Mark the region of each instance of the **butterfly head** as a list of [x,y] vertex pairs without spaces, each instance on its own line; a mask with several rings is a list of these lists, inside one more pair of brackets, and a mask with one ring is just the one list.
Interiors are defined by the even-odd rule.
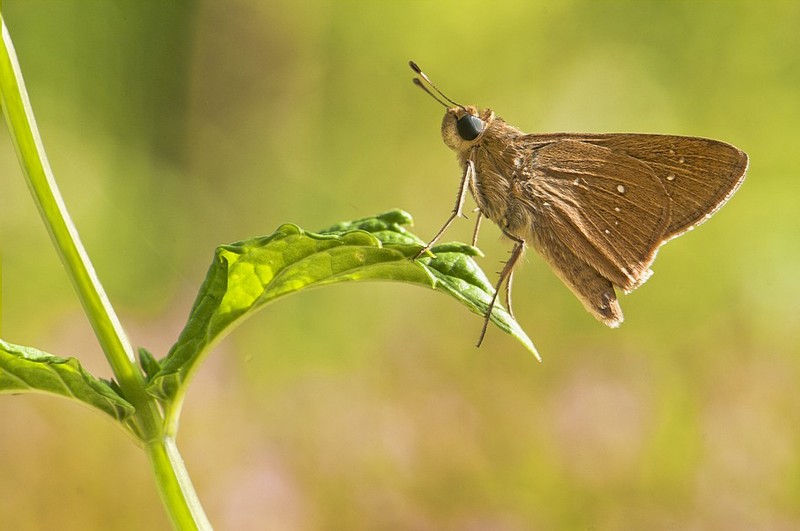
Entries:
[[466,150],[483,135],[494,117],[494,113],[489,109],[479,110],[473,106],[464,106],[451,99],[438,89],[416,63],[410,60],[409,64],[412,70],[420,76],[413,79],[414,83],[447,109],[442,124],[442,136],[446,145],[457,152]]
[[489,109],[479,110],[473,106],[459,106],[448,108],[443,119],[441,132],[445,145],[456,151],[463,151],[471,147],[473,143],[480,139],[494,118],[494,113]]

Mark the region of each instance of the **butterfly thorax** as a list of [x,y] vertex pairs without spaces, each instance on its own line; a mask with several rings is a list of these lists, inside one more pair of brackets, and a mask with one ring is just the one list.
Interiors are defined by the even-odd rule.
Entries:
[[[508,200],[525,195],[525,183],[530,179],[529,170],[530,154],[515,140],[523,136],[522,131],[508,124],[490,109],[478,111],[474,106],[449,108],[443,120],[442,134],[445,144],[456,152],[463,171],[467,171],[470,160],[474,167],[475,172],[473,185],[470,189],[481,212],[501,227],[515,232],[516,228],[529,225],[531,220],[523,208],[514,208],[519,203]],[[466,114],[478,117],[483,123],[483,128],[476,138],[466,141],[457,129],[456,124]]]

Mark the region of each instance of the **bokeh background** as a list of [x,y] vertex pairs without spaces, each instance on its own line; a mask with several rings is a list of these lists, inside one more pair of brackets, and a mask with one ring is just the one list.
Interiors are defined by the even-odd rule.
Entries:
[[[800,328],[799,247],[800,2],[459,2],[205,1],[186,2],[5,0],[2,5],[54,171],[86,246],[133,342],[163,356],[177,336],[217,245],[270,232],[286,221],[313,230],[398,207],[412,212],[421,238],[433,236],[452,208],[460,171],[439,137],[442,108],[413,86],[407,61],[414,58],[454,100],[489,107],[524,131],[649,132],[705,136],[729,141],[748,152],[752,164],[742,189],[711,222],[662,248],[647,285],[621,300],[628,321],[617,331],[599,325],[533,252],[515,278],[515,312],[545,358],[541,365],[508,336],[491,329],[482,349],[473,348],[482,322],[447,296],[399,284],[338,285],[281,300],[242,325],[210,355],[189,391],[178,442],[210,518],[218,529],[494,529],[797,529],[800,525]],[[98,414],[53,396],[0,396],[0,529],[167,529],[168,524],[144,455],[121,430]],[[2,338],[80,360],[96,375],[111,376],[28,194],[5,128],[0,133],[0,244],[2,248]],[[488,223],[482,231],[483,267],[493,273],[509,247]],[[461,221],[447,237],[467,241],[473,225]]]

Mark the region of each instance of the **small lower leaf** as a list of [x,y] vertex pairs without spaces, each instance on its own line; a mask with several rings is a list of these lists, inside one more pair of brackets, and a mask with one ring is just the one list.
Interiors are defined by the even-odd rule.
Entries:
[[158,361],[147,349],[139,347],[138,351],[139,357],[139,362],[145,375],[148,379],[152,378],[161,368]]
[[0,340],[0,393],[42,392],[64,396],[96,408],[119,421],[125,420],[134,413],[134,407],[113,390],[108,384],[85,371],[76,358],[63,358],[51,355],[30,347],[14,345]]
[[[307,288],[346,281],[384,280],[405,282],[444,291],[463,303],[473,312],[484,315],[495,290],[472,258],[481,252],[472,246],[456,243],[438,245],[432,249],[434,255],[415,259],[425,242],[403,227],[411,222],[411,216],[399,209],[372,217],[338,224],[320,233],[307,232],[292,224],[283,225],[271,235],[219,247],[193,307],[188,321],[177,342],[160,363],[161,369],[150,379],[149,392],[171,404],[172,410],[179,410],[185,383],[203,355],[241,319],[280,297]],[[538,357],[534,346],[515,320],[499,305],[494,306],[491,321],[519,340]]]

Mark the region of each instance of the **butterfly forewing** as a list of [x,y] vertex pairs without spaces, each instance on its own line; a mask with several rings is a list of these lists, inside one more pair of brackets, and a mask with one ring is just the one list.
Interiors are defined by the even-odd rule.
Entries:
[[568,138],[605,147],[617,153],[626,154],[648,165],[663,184],[671,200],[670,211],[670,222],[664,234],[664,241],[674,238],[707,219],[726,202],[742,182],[748,165],[748,159],[745,153],[730,144],[705,138],[646,134],[559,134],[555,135],[532,135],[547,138]]
[[[646,161],[662,179],[672,200],[671,219],[665,238],[669,239],[679,235],[707,219],[726,202],[742,182],[748,163],[746,154],[733,146],[723,142],[702,138],[647,135],[642,142],[643,146],[637,146],[636,138],[622,138],[641,135],[620,135],[610,140],[612,144],[619,142],[622,149],[641,160]],[[647,143],[651,144],[652,151],[647,151]]]
[[[533,238],[542,230],[552,229],[557,240],[565,243],[579,259],[600,273],[604,277],[627,291],[634,289],[649,277],[649,267],[661,242],[670,220],[670,201],[664,186],[649,166],[635,158],[594,144],[573,140],[557,140],[532,149],[531,176],[528,185],[539,215],[530,230]],[[540,138],[534,135],[528,135],[525,141],[537,143]],[[547,218],[553,218],[549,224]]]

